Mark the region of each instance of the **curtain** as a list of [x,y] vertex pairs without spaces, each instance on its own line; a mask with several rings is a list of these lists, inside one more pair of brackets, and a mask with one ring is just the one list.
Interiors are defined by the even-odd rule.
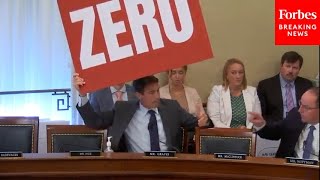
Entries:
[[[0,92],[9,91],[39,90],[48,89],[60,89],[71,88],[71,76],[73,67],[68,46],[56,0],[0,0]],[[64,99],[65,105],[61,104],[61,108],[66,108],[66,101],[67,96],[52,96],[51,93],[0,95],[0,116],[9,115],[38,116],[42,119],[59,120],[70,120],[72,125],[81,123],[75,110],[74,106],[76,94],[72,89],[70,100],[71,109],[62,111],[57,111],[57,99]]]

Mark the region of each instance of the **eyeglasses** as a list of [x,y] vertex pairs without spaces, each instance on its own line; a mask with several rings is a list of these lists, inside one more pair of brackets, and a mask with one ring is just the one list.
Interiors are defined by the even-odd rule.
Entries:
[[309,110],[315,109],[319,109],[319,107],[310,107],[307,105],[302,104],[300,100],[299,102],[299,106],[304,109]]

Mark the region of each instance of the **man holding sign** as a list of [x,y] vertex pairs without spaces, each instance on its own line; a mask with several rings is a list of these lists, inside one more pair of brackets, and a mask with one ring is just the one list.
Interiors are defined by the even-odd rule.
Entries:
[[[181,136],[179,136],[180,128],[183,127],[189,130],[193,130],[197,126],[205,126],[207,122],[207,117],[203,114],[198,117],[195,117],[184,110],[176,101],[172,100],[160,99],[158,79],[154,76],[147,76],[133,81],[133,86],[139,101],[117,101],[112,111],[103,112],[102,114],[95,113],[87,99],[86,95],[79,92],[81,99],[77,106],[77,108],[84,121],[87,126],[96,129],[105,129],[112,126],[111,132],[109,134],[112,138],[112,149],[115,151],[142,152],[151,151],[161,151],[172,150],[181,151],[179,143]],[[80,88],[85,86],[85,81],[78,74],[74,74],[73,83],[78,92]]]
[[199,0],[58,0],[59,9],[67,38],[74,66],[76,72],[80,73],[82,77],[86,79],[86,86],[80,89],[82,93],[91,92],[112,85],[133,80],[146,75],[165,71],[166,70],[201,61],[213,57],[212,51],[202,14]]
[[252,112],[250,113],[251,115],[250,121],[254,124],[254,128],[259,131],[257,133],[263,138],[273,140],[277,140],[282,139],[278,150],[275,157],[295,157],[304,159],[308,159],[319,160],[319,88],[315,87],[311,88],[303,94],[299,103],[300,109],[294,108],[288,113],[287,117],[283,121],[275,122],[270,121],[266,122],[260,114]]

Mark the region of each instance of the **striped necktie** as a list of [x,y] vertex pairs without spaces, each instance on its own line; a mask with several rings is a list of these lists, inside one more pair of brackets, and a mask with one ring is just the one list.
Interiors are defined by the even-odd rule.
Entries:
[[124,92],[117,90],[115,93],[117,100],[118,101],[123,101],[123,93]]
[[293,107],[294,109],[294,102],[292,92],[291,88],[292,90],[292,85],[291,83],[287,83],[285,87],[286,89],[286,95],[285,93],[286,97],[286,101],[287,111],[288,113]]

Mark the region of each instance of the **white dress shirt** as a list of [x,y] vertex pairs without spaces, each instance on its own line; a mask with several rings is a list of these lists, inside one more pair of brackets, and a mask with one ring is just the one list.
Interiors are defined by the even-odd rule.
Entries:
[[[307,124],[303,130],[302,131],[300,135],[297,143],[295,147],[295,151],[296,155],[297,158],[301,158],[302,160],[303,154],[304,141],[307,139],[308,133],[309,133],[311,124]],[[319,160],[319,124],[318,122],[315,126],[314,124],[315,129],[313,132],[314,140],[313,138],[312,147],[312,151],[310,157],[310,159],[317,160]]]
[[[128,152],[142,152],[149,151],[151,150],[150,141],[150,136],[148,128],[149,120],[151,115],[147,112],[150,110],[146,108],[140,103],[139,107],[132,118],[128,126],[125,131],[125,139],[127,140],[127,144]],[[158,129],[160,150],[162,151],[166,151],[168,149],[166,145],[166,138],[161,118],[157,108],[153,109],[151,109],[155,111],[155,117],[156,115]]]

